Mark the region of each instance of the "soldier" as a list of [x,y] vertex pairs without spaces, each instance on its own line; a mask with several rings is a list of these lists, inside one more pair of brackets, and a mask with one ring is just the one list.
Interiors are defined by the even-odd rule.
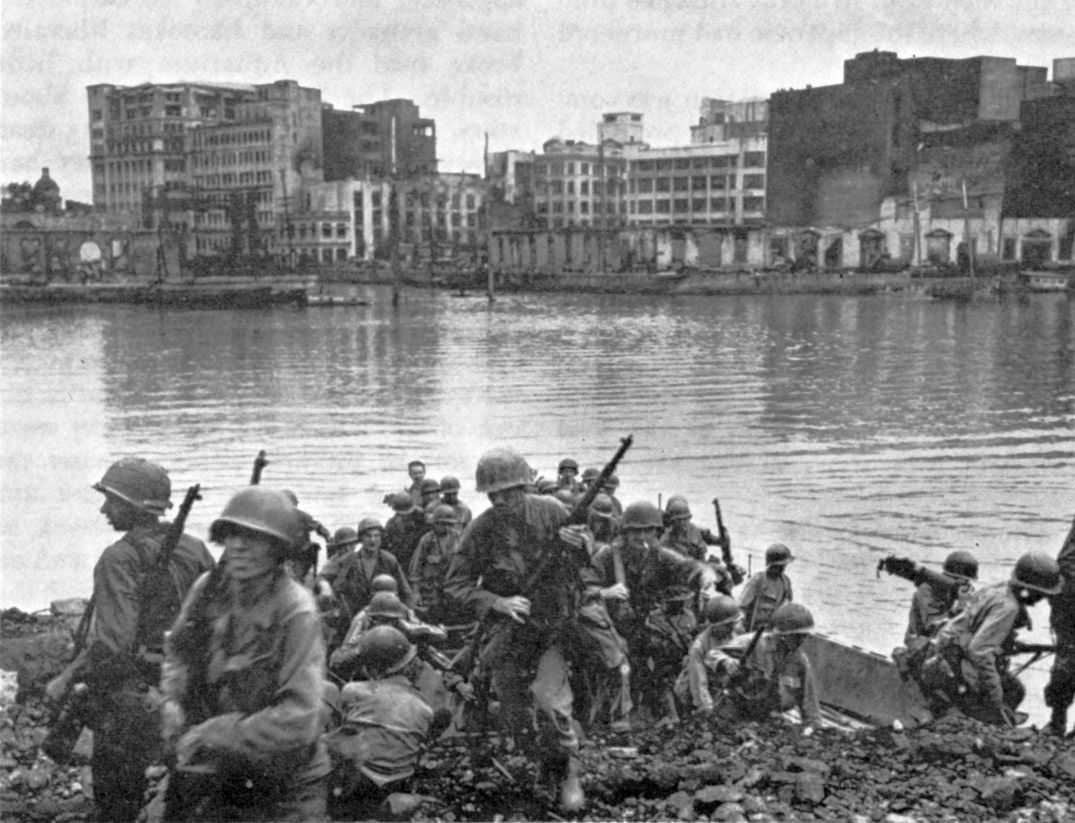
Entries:
[[426,478],[422,480],[420,487],[420,499],[418,504],[425,513],[427,518],[431,517],[433,509],[441,503],[441,490],[439,481],[434,478]]
[[661,539],[661,544],[680,553],[711,565],[717,574],[718,579],[717,590],[723,594],[730,595],[732,591],[732,577],[722,560],[716,556],[711,556],[708,547],[712,545],[721,545],[721,540],[707,529],[700,529],[691,522],[692,514],[686,498],[677,495],[669,498],[664,515],[666,529]]
[[580,493],[580,488],[578,480],[579,467],[577,461],[571,458],[563,458],[558,465],[558,477],[556,483],[559,488],[567,488],[573,495]]
[[703,611],[706,627],[691,643],[683,669],[676,683],[675,692],[680,702],[704,713],[712,712],[715,706],[714,695],[720,696],[740,667],[736,658],[726,653],[723,648],[735,637],[736,625],[740,617],[739,606],[731,596],[720,594],[709,600]]
[[492,506],[476,518],[464,533],[450,568],[445,593],[471,606],[484,623],[485,642],[479,653],[479,668],[488,674],[501,703],[501,718],[507,730],[526,735],[532,699],[541,733],[540,777],[558,782],[560,805],[566,812],[579,812],[585,801],[579,777],[578,740],[573,720],[573,694],[569,681],[566,645],[573,631],[573,619],[581,586],[579,574],[588,561],[580,534],[565,527],[570,513],[554,499],[525,492],[532,478],[530,468],[522,456],[507,447],[490,450],[481,457],[476,468],[476,491],[487,494]]
[[755,574],[747,582],[740,594],[739,599],[740,608],[743,615],[743,630],[748,633],[768,626],[771,617],[781,605],[793,600],[792,584],[785,572],[787,565],[795,559],[786,545],[779,543],[774,543],[767,548],[765,554],[766,569],[764,573]]
[[392,495],[390,503],[395,514],[387,522],[384,532],[384,548],[398,560],[402,568],[407,569],[420,539],[431,527],[424,510],[412,500],[411,496],[403,492]]
[[1056,639],[1056,650],[1050,678],[1045,690],[1045,702],[1051,709],[1051,718],[1048,728],[1051,733],[1060,736],[1066,732],[1068,708],[1075,698],[1075,522],[1072,527],[1058,555],[1058,566],[1063,584],[1062,591],[1050,598],[1050,624]]
[[411,560],[408,576],[412,589],[416,596],[415,607],[425,619],[437,623],[454,623],[467,620],[466,613],[444,595],[443,587],[448,568],[459,541],[458,523],[454,509],[449,505],[441,503],[432,512],[433,530],[423,535]]
[[342,690],[341,701],[344,724],[325,738],[333,758],[333,818],[362,819],[376,815],[376,806],[391,793],[405,788],[427,743],[433,738],[434,711],[413,686],[416,648],[397,628],[379,624],[363,634],[357,649],[357,659],[368,674],[369,680],[348,683]]
[[614,515],[618,518],[622,518],[624,511],[623,505],[616,496],[616,492],[619,487],[620,483],[618,476],[612,473],[605,482],[602,488],[602,492],[608,496],[612,503]]
[[591,505],[587,518],[587,526],[594,540],[593,553],[597,552],[603,545],[610,544],[619,533],[619,525],[614,513],[611,499],[607,495],[598,494]]
[[355,528],[349,526],[345,526],[336,530],[331,540],[326,544],[327,554],[329,560],[340,554],[345,554],[352,550],[360,541],[358,534]]
[[758,627],[752,635],[740,635],[724,648],[728,654],[740,654],[739,671],[733,671],[728,689],[729,709],[734,716],[747,719],[761,719],[775,712],[798,708],[805,734],[810,735],[820,724],[820,704],[810,661],[801,649],[802,643],[815,626],[811,612],[801,604],[786,602],[773,612],[769,630]]
[[[310,588],[316,575],[317,559],[320,546],[310,538],[311,531],[327,541],[332,538],[326,527],[304,510],[299,509],[300,522],[295,539],[296,547],[288,564],[289,571],[303,584]],[[282,492],[294,506],[298,507],[298,498],[292,490],[283,488]]]
[[[679,615],[666,613],[666,597],[675,586],[686,591],[694,590],[706,601],[715,593],[716,575],[709,566],[659,545],[658,536],[662,525],[661,512],[649,502],[635,502],[626,507],[621,524],[622,535],[594,555],[593,564],[615,627],[627,641],[632,670],[635,674],[635,688],[649,708],[675,721],[676,715],[670,683],[665,683],[655,674],[654,661],[667,662],[681,645]],[[680,599],[670,611],[683,610],[685,601]]]
[[425,464],[420,460],[413,460],[408,463],[408,474],[411,481],[410,485],[406,488],[406,493],[411,497],[412,501],[415,505],[420,505],[421,497],[421,484],[425,478],[426,470]]
[[147,577],[156,561],[170,524],[159,519],[170,505],[171,483],[166,470],[142,458],[124,458],[112,464],[93,488],[105,496],[100,510],[114,530],[124,535],[104,551],[94,567],[91,607],[93,618],[84,651],[46,687],[46,694],[53,702],[62,700],[75,681],[84,681],[89,688],[90,723],[95,736],[91,763],[97,819],[113,821],[136,820],[146,785],[144,770],[160,757],[160,731],[157,698],[165,630],[174,622],[183,597],[199,575],[213,567],[213,559],[202,542],[184,533],[172,552],[168,569],[174,585],[169,597],[148,599],[143,595]]
[[585,494],[589,488],[596,480],[600,475],[600,470],[595,468],[588,468],[583,471],[579,484],[580,488],[579,489],[580,494]]
[[334,627],[332,647],[341,639],[352,618],[368,604],[373,595],[372,582],[377,575],[386,574],[395,579],[402,599],[410,605],[414,600],[406,575],[394,555],[381,548],[384,529],[376,518],[368,517],[359,522],[357,530],[361,542],[357,550],[339,554],[322,568],[319,578],[319,589],[323,598],[332,598],[340,607],[340,615]]
[[1044,553],[1030,552],[1021,556],[1015,564],[1010,580],[984,588],[975,593],[963,609],[943,625],[931,642],[930,655],[922,665],[921,679],[925,689],[952,702],[954,706],[970,716],[999,725],[1016,725],[1015,711],[1025,695],[1025,687],[1008,669],[1008,653],[1018,628],[1029,626],[1027,607],[1062,591],[1062,584],[1057,562]]
[[446,476],[441,479],[440,484],[443,503],[452,507],[456,514],[460,531],[466,528],[472,518],[471,510],[457,498],[460,487],[459,480],[453,476]]
[[253,485],[234,495],[210,529],[210,538],[225,546],[220,568],[196,581],[168,638],[162,684],[165,700],[162,710],[164,740],[174,747],[175,761],[164,796],[165,820],[317,820],[326,813],[326,778],[331,767],[320,735],[325,655],[318,613],[312,595],[286,573],[285,564],[294,547],[293,536],[301,516],[283,493]]

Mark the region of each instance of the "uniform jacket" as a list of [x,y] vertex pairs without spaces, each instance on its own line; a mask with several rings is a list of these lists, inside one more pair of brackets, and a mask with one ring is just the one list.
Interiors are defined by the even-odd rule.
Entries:
[[334,594],[343,600],[348,609],[348,615],[355,615],[369,603],[373,595],[371,586],[373,578],[380,574],[388,574],[397,581],[399,598],[407,605],[413,605],[413,595],[406,574],[394,555],[383,549],[378,549],[375,561],[370,572],[365,571],[360,548],[334,556],[321,570],[320,576],[332,586]]
[[[755,667],[768,682],[775,684],[779,710],[785,711],[791,708],[799,708],[803,722],[813,725],[820,723],[820,706],[810,660],[800,648],[786,654],[781,652],[777,636],[765,632],[759,639],[749,660],[741,660],[739,664]],[[744,654],[753,637],[752,633],[737,636],[725,649],[734,656],[739,649]]]
[[1003,665],[1004,648],[1014,636],[1017,629],[1030,624],[1026,610],[1017,598],[1008,582],[1003,582],[979,590],[971,598],[964,609],[941,627],[936,637],[936,646],[942,649],[950,645],[958,647],[963,655],[962,675],[965,681],[988,705],[1002,706],[1003,694],[999,665]]
[[[255,591],[240,603],[224,575],[221,586],[207,592],[210,575],[200,577],[186,599],[175,629],[169,634],[161,686],[165,698],[177,701],[197,720],[197,696],[191,693],[193,667],[207,665],[205,680],[208,686],[203,712],[209,717],[194,728],[201,736],[207,762],[221,770],[265,781],[279,789],[327,775],[330,765],[320,736],[325,654],[318,612],[312,594],[282,571],[253,582]],[[189,620],[203,594],[209,598],[205,606],[211,634],[192,643],[188,632],[197,632]]]
[[707,710],[713,707],[713,698],[709,679],[715,676],[717,685],[723,685],[727,678],[728,662],[735,662],[736,658],[726,653],[724,646],[731,642],[734,636],[734,626],[708,626],[693,640],[688,651],[680,681],[677,685],[677,692],[681,693],[685,691],[689,693],[691,704],[696,708]]
[[433,528],[427,520],[425,511],[420,507],[407,514],[395,514],[386,523],[382,548],[390,553],[396,558],[403,569],[409,568],[411,558],[422,536]]
[[146,576],[154,568],[162,544],[170,526],[165,521],[151,526],[141,526],[131,530],[104,551],[94,568],[94,614],[87,645],[90,650],[90,672],[104,673],[112,666],[127,667],[141,648],[158,651],[163,648],[163,636],[143,636],[139,629],[142,608],[151,609],[154,613],[149,622],[158,626],[168,626],[174,621],[184,597],[198,576],[212,568],[215,562],[203,542],[184,533],[171,555],[169,570],[174,586],[174,597],[162,602],[142,603],[142,589]]
[[379,787],[409,778],[413,773],[429,734],[434,712],[403,675],[394,675],[384,679],[349,683],[340,696],[346,725],[358,732],[348,740],[345,750],[347,757],[360,772]]
[[411,561],[408,572],[409,581],[416,592],[423,606],[428,609],[436,607],[443,598],[442,588],[451,560],[459,543],[460,533],[450,528],[444,537],[438,537],[434,531],[427,532],[420,540]]
[[[664,546],[650,547],[638,555],[627,550],[622,538],[616,538],[614,545],[619,545],[624,567],[625,581],[629,594],[628,602],[635,618],[641,620],[656,606],[660,605],[664,594],[670,587],[695,584],[696,578],[704,596],[709,597],[714,593],[715,573],[711,568],[700,562]],[[608,586],[616,583],[613,545],[607,545],[596,551],[592,561],[600,586]],[[614,606],[610,610],[615,618],[620,609]]]
[[1075,523],[1060,551],[1057,558],[1065,588],[1059,594],[1049,598],[1050,606],[1050,620],[1051,626],[1057,637],[1057,643],[1071,650],[1075,649]]
[[743,615],[743,628],[745,632],[751,632],[763,626],[767,626],[773,612],[782,604],[793,600],[792,584],[786,574],[782,574],[777,578],[770,578],[766,572],[759,572],[749,579],[740,594],[740,608]]

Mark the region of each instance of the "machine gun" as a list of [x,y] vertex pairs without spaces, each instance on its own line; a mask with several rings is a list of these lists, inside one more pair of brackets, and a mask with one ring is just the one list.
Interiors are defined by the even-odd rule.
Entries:
[[731,553],[731,539],[723,520],[719,498],[714,497],[712,501],[714,508],[716,522],[718,529],[718,539],[724,563],[732,579],[733,585],[738,586],[743,582],[746,576],[745,570],[735,562]]
[[934,588],[949,595],[953,598],[969,585],[967,581],[929,568],[910,559],[889,555],[878,562],[876,573],[879,578],[882,571],[907,580],[917,586],[923,583],[927,583]]

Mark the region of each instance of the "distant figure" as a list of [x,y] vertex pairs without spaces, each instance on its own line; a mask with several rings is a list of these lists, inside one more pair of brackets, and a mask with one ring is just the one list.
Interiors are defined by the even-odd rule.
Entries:
[[780,606],[793,600],[792,584],[785,572],[787,565],[795,559],[785,544],[775,543],[767,548],[765,554],[766,569],[764,573],[755,574],[748,580],[739,596],[739,603],[743,618],[743,630],[748,633],[768,626],[772,616]]
[[411,482],[406,490],[416,505],[421,505],[421,485],[426,473],[426,467],[423,461],[419,460],[413,460],[408,463],[408,474]]
[[459,528],[461,532],[472,520],[472,513],[469,507],[458,499],[458,493],[460,489],[460,482],[455,476],[446,476],[440,480],[441,495],[443,503],[452,507],[456,514]]

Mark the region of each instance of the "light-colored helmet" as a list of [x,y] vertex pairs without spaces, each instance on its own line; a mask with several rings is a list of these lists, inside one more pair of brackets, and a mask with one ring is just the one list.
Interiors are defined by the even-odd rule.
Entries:
[[499,447],[487,451],[479,460],[475,475],[477,492],[487,494],[511,488],[527,486],[531,481],[531,474],[529,465],[523,457],[511,448]]
[[772,566],[781,565],[785,565],[795,560],[789,548],[785,545],[781,543],[774,543],[767,548],[765,554],[765,562],[767,568]]
[[92,485],[94,489],[103,493],[114,495],[141,510],[153,514],[162,515],[170,505],[171,483],[167,471],[159,465],[139,457],[126,457],[114,462],[106,471],[100,481]]
[[432,515],[432,520],[435,524],[439,523],[449,525],[454,525],[458,523],[458,517],[453,507],[446,504],[439,504],[434,509]]
[[399,671],[415,658],[416,648],[399,629],[389,625],[379,625],[371,628],[362,635],[358,642],[357,659],[372,674],[385,676]]
[[302,531],[301,517],[297,509],[283,493],[260,485],[247,487],[233,496],[217,519],[210,526],[210,540],[221,543],[233,526],[262,534],[283,542],[290,547],[295,543]]
[[653,528],[659,528],[663,526],[661,514],[657,507],[647,501],[639,501],[628,505],[624,510],[621,521],[621,529],[624,531]]
[[704,606],[704,616],[709,625],[720,626],[735,622],[740,617],[740,609],[735,599],[727,595],[720,594],[709,599]]
[[774,634],[800,634],[812,632],[814,626],[814,620],[810,611],[803,605],[791,602],[785,603],[776,609],[772,616],[771,625]]

